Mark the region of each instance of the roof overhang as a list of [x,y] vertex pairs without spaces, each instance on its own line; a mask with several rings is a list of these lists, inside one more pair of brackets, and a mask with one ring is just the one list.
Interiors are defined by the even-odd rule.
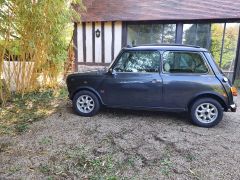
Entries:
[[194,21],[192,20],[201,21],[219,21],[223,20],[236,21],[240,21],[240,1],[232,0],[211,0],[207,1],[191,0],[150,0],[120,0],[84,0],[83,2],[86,7],[86,11],[82,11],[80,7],[75,5],[74,8],[77,12],[81,14],[81,18],[82,22],[110,21]]

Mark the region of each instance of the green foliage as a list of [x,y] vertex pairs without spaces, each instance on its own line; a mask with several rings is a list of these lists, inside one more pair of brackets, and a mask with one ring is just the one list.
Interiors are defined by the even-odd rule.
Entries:
[[[198,45],[202,47],[208,48],[208,41],[210,37],[211,39],[210,50],[217,63],[219,64],[220,60],[222,44],[223,37],[224,25],[223,23],[214,23],[216,24],[211,24],[211,33],[210,30],[210,24],[198,24],[196,27],[196,24],[191,25],[185,32],[184,41],[185,44]],[[225,33],[223,50],[221,67],[223,70],[232,71],[234,66],[234,59],[236,54],[236,50],[238,37],[239,26],[238,23],[227,23]]]
[[[64,88],[58,88],[60,89],[50,90],[51,89],[45,90],[41,90],[25,94],[23,97],[21,94],[12,94],[12,97],[10,101],[6,103],[5,107],[0,108],[0,134],[11,134],[22,133],[27,131],[31,123],[40,119],[44,118],[49,115],[56,111],[58,106],[63,99],[67,99],[67,90]],[[51,139],[43,139],[42,142],[48,144]]]
[[52,144],[53,141],[51,136],[47,137],[42,138],[42,139],[39,143],[39,144],[44,145],[48,145]]
[[10,167],[8,171],[9,171],[9,174],[14,174],[19,171],[21,170],[21,166],[17,165],[19,166],[14,166]]
[[41,164],[38,168],[41,173],[50,177],[54,177],[54,179],[60,179],[73,176],[79,179],[99,180],[100,179],[113,180],[122,179],[126,179],[122,173],[124,170],[133,168],[126,162],[118,162],[113,158],[112,154],[108,154],[100,156],[92,156],[89,151],[83,146],[76,147],[72,147],[68,149],[61,150],[52,156],[46,164]]
[[222,44],[222,40],[223,32],[222,25],[220,24],[213,24],[211,28],[212,28],[212,34],[211,38],[212,36],[211,45],[211,52],[217,63],[219,64],[220,60],[220,53]]
[[168,151],[168,149],[162,158],[160,162],[161,166],[161,170],[160,170],[163,175],[169,177],[172,171],[172,168],[173,164],[171,160],[170,159],[170,153]]
[[18,133],[22,133],[27,131],[28,129],[29,128],[27,123],[21,123],[16,125],[15,126],[16,132]]
[[[37,89],[39,86],[43,87],[49,86],[54,87],[57,83],[57,78],[62,71],[64,66],[64,62],[67,58],[69,43],[69,24],[72,24],[73,17],[78,20],[80,20],[80,15],[75,12],[71,6],[71,4],[78,3],[80,8],[84,8],[81,0],[1,0],[0,3],[0,75],[3,71],[2,69],[3,61],[9,61],[16,60],[20,63],[22,68],[26,66],[25,62],[30,61],[34,64],[30,74],[29,72],[29,82],[24,81],[24,74],[18,68],[14,69],[14,72],[10,72],[20,77],[16,84],[22,84],[18,82],[22,82],[29,83],[26,85],[17,87],[16,90],[23,93]],[[5,97],[2,94],[1,81],[0,84],[0,99]],[[38,81],[39,77],[42,79],[40,84]],[[10,81],[7,86],[10,86]]]
[[234,87],[235,86],[239,88],[240,88],[240,79],[236,79],[234,83]]
[[49,166],[48,165],[44,165],[42,163],[39,167],[39,171],[44,174],[49,174],[51,170]]
[[[222,64],[221,68],[225,70],[229,70],[230,68],[234,67],[233,64],[231,64],[234,60],[236,53],[237,42],[238,36],[238,26],[233,25],[231,26],[227,26],[225,34],[224,43],[222,60]],[[220,55],[221,51],[223,34],[223,25],[221,24],[213,24],[212,27],[212,35],[211,48],[211,52],[213,55],[216,61],[219,63],[220,59]]]

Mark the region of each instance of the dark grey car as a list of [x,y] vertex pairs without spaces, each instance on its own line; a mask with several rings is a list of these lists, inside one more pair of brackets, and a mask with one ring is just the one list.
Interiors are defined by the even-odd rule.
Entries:
[[178,45],[161,45],[159,46],[143,46],[123,48],[117,58],[106,70],[72,74],[68,76],[67,83],[70,99],[73,100],[73,107],[77,114],[84,116],[92,116],[96,114],[102,106],[121,108],[136,109],[167,111],[179,112],[180,111],[185,111],[190,113],[192,122],[198,126],[207,127],[211,127],[219,123],[223,116],[223,112],[229,110],[236,111],[236,105],[233,100],[233,95],[237,95],[236,88],[232,87],[231,83],[224,75],[218,67],[209,52],[205,49],[198,47]]

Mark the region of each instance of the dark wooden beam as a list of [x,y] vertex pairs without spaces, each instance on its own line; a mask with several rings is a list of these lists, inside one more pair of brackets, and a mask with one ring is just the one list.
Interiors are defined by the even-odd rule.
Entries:
[[126,22],[122,22],[122,47],[126,47],[127,45],[127,23]]
[[74,67],[75,65],[74,69],[76,73],[78,70],[78,43],[77,39],[78,39],[77,23],[74,23],[74,29],[73,36],[73,40],[74,54],[74,59],[75,57],[74,62]]
[[102,48],[102,63],[106,62],[105,61],[105,48],[104,37],[105,39],[104,30],[104,22],[101,22],[101,34],[102,40],[101,38]]
[[111,48],[112,46],[111,51],[111,55],[112,59],[111,57],[112,61],[114,58],[114,51],[115,37],[115,25],[113,21],[112,23],[112,41]]
[[199,25],[198,24],[194,24],[195,28],[195,34],[194,45],[197,45],[198,33],[198,27]]
[[175,42],[178,44],[182,44],[183,30],[183,23],[177,23],[176,26],[176,37]]
[[212,24],[209,24],[208,34],[207,43],[207,49],[210,50],[211,46],[212,33],[211,32],[212,28]]
[[224,46],[225,37],[226,27],[226,23],[224,23],[224,27],[223,31],[222,42],[221,50],[220,59],[220,64],[219,65],[221,69],[222,63],[223,52]]
[[234,69],[233,80],[232,79],[233,83],[234,83],[236,79],[239,80],[240,80],[240,27],[239,25],[239,29],[238,40],[237,49],[235,63]]
[[83,35],[82,33],[83,37],[83,61],[86,62],[86,23],[84,23],[86,22],[82,23],[82,29],[83,27],[82,31],[83,29]]
[[201,20],[195,19],[197,20],[190,20],[192,19],[188,20],[156,20],[140,21],[124,21],[127,22],[127,24],[176,24],[180,23],[185,24],[200,24],[217,23],[238,23],[240,22],[240,18],[236,19],[209,19]]
[[92,22],[92,52],[93,60],[93,64],[95,61],[95,22]]

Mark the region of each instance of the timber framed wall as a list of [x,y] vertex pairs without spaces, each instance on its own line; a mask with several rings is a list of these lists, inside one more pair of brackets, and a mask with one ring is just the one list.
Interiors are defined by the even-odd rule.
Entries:
[[78,71],[78,65],[90,65],[88,66],[106,65],[110,64],[114,58],[118,55],[122,47],[122,22],[118,21],[114,22],[92,22],[74,23],[74,39],[75,61],[76,66],[75,70]]

